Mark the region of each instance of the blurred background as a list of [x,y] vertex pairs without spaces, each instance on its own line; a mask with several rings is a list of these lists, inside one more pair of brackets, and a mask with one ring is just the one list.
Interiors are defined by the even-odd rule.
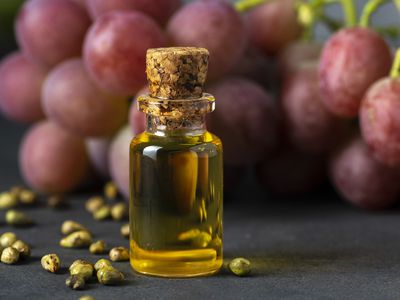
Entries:
[[[0,5],[0,100],[0,177],[2,190],[22,183],[46,194],[74,192],[88,186],[93,187],[112,179],[124,196],[128,195],[127,148],[130,138],[144,129],[144,117],[131,108],[136,94],[145,92],[144,51],[150,47],[181,45],[203,46],[210,49],[211,57],[208,90],[217,97],[217,110],[208,118],[209,130],[221,137],[225,148],[225,191],[228,200],[239,189],[252,189],[259,199],[299,199],[311,194],[329,193],[337,201],[344,201],[361,208],[374,209],[389,208],[396,204],[400,194],[398,164],[389,163],[373,154],[361,138],[358,113],[337,112],[324,98],[320,90],[318,69],[336,67],[319,61],[324,43],[345,25],[342,6],[338,3],[322,5],[322,1],[297,1],[286,0],[266,1],[243,1],[235,7],[222,1],[149,1],[148,7],[133,8],[116,1],[62,0],[64,4],[50,5],[45,1],[1,0]],[[368,86],[390,72],[385,58],[387,46],[394,53],[399,44],[399,12],[389,1],[373,14],[370,25],[381,37],[352,36],[355,45],[360,40],[359,56],[352,52],[352,61],[366,61],[383,70],[368,82]],[[125,49],[119,52],[105,44],[107,38]],[[368,1],[355,1],[358,17]],[[107,20],[102,15],[111,9],[117,12]],[[118,15],[122,11],[128,13],[141,10],[140,15]],[[370,73],[370,69],[361,67],[356,74]],[[109,74],[109,66],[117,66],[113,74]],[[380,173],[382,180],[373,177]]]

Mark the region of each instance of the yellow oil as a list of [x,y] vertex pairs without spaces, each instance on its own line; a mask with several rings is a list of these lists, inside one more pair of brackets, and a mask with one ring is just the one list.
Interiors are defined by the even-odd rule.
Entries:
[[193,136],[184,135],[170,136],[159,136],[148,132],[144,132],[133,139],[130,148],[130,184],[131,188],[130,203],[130,229],[131,265],[138,272],[151,275],[167,277],[188,277],[212,274],[218,271],[222,265],[222,146],[220,140],[215,136],[208,132]]

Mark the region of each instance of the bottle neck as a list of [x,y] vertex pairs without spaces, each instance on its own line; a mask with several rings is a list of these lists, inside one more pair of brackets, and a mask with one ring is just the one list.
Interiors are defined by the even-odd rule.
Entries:
[[[204,134],[207,130],[206,125],[206,114],[197,116],[196,120],[183,118],[185,117],[172,119],[165,117],[152,115],[150,114],[146,114],[146,132],[159,136],[196,136]],[[174,125],[179,123],[179,126]]]
[[213,111],[215,106],[215,100],[212,95],[204,93],[201,98],[195,98],[172,100],[156,98],[147,95],[143,95],[138,98],[138,109],[146,114],[147,125],[146,126],[146,131],[159,136],[192,136],[201,135],[206,132],[206,114]]

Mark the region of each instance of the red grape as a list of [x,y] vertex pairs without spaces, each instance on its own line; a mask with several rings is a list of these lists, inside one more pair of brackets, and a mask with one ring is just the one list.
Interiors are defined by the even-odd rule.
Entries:
[[316,63],[303,63],[302,67],[298,66],[296,71],[287,76],[284,82],[281,103],[284,125],[286,132],[291,143],[295,148],[308,153],[320,154],[329,151],[339,139],[344,128],[344,122],[326,109],[322,102],[319,88],[317,64]]
[[109,163],[110,173],[113,180],[116,184],[120,192],[128,199],[129,197],[129,146],[133,137],[133,134],[128,125],[120,130],[113,140],[110,147],[109,154]]
[[354,117],[358,114],[360,103],[364,94],[371,84],[388,74],[390,70],[392,61],[392,56],[389,47],[382,37],[370,29],[364,28],[350,28],[343,29],[333,35],[325,45],[321,57],[319,70],[320,86],[324,103],[329,110],[338,115],[344,117]]
[[295,8],[295,2],[292,0],[275,0],[259,6],[250,11],[247,17],[248,29],[252,44],[261,49],[266,55],[276,55],[281,51],[289,44],[300,37],[303,29],[297,20],[297,16]]
[[90,161],[95,171],[104,178],[108,178],[110,175],[108,163],[108,155],[111,139],[109,138],[101,138],[95,139],[91,138],[86,140],[86,145]]
[[61,126],[78,135],[95,137],[100,136],[109,136],[119,129],[126,121],[128,110],[128,102],[123,98],[110,95],[100,90],[89,77],[85,69],[81,59],[71,59],[59,65],[50,72],[43,87],[43,106],[48,117]]
[[323,184],[326,178],[326,165],[324,157],[310,155],[299,152],[300,151],[286,149],[267,159],[261,164],[257,166],[257,174],[260,182],[267,191],[278,196],[295,196],[308,193],[312,191]]
[[391,166],[400,165],[400,105],[399,101],[400,97],[400,78],[385,78],[375,83],[367,92],[362,102],[360,110],[360,119],[362,135],[377,159],[386,164]]
[[293,42],[281,52],[278,58],[279,71],[281,76],[284,77],[287,75],[289,75],[305,62],[310,61],[314,61],[318,60],[321,52],[322,47],[319,44],[307,42]]
[[152,19],[141,13],[132,11],[133,12],[111,12],[99,17],[90,29],[86,37],[84,45],[84,56],[85,64],[91,76],[99,86],[112,93],[120,95],[130,95],[134,94],[146,83],[145,68],[145,57],[147,49],[164,46],[166,42],[163,34],[160,28]]
[[90,19],[85,11],[77,4],[69,0],[31,0],[25,2],[20,12],[16,21],[16,33],[18,41],[24,52],[34,61],[46,67],[51,67],[68,58],[80,55],[83,40],[86,32],[90,25]]
[[396,201],[399,194],[399,170],[387,166],[375,160],[368,148],[361,138],[355,138],[347,145],[335,154],[331,162],[330,171],[331,179],[338,192],[348,201],[357,206],[368,209],[380,209],[390,206]]
[[139,111],[137,107],[137,100],[136,102],[137,97],[141,95],[148,94],[149,92],[148,86],[145,86],[138,92],[133,102],[132,103],[130,110],[129,121],[130,127],[133,133],[136,134],[143,132],[146,128],[146,117],[145,113]]
[[145,13],[153,18],[162,25],[166,24],[170,16],[179,8],[181,4],[181,0],[87,0],[90,13],[93,18],[96,18],[108,12],[118,10],[136,10]]
[[23,177],[30,186],[42,192],[51,193],[59,193],[71,191],[77,187],[88,173],[88,160],[83,139],[82,139],[71,134],[50,121],[42,121],[30,129],[26,134],[23,140],[20,150],[20,167]]
[[270,94],[257,84],[246,79],[237,77],[238,78],[228,78],[214,86],[210,90],[217,100],[216,110],[208,116],[208,123],[210,130],[221,138],[224,146],[224,161],[227,165],[238,166],[253,164],[265,157],[266,153],[272,151],[275,147],[277,136],[277,111],[274,101]]
[[203,47],[208,49],[210,53],[210,61],[208,77],[213,80],[227,73],[239,59],[244,52],[246,36],[244,25],[239,15],[230,4],[222,1],[195,1],[184,6],[173,15],[167,26],[167,32],[172,42],[177,46],[188,46]]
[[25,123],[35,122],[43,118],[44,114],[41,107],[40,96],[42,83],[46,75],[46,73],[28,60],[25,55],[19,52],[15,52],[4,59],[0,66],[0,108],[6,116],[13,120]]

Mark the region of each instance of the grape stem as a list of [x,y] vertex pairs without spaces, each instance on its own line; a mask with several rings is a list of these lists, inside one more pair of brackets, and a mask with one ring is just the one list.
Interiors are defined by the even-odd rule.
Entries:
[[265,3],[273,1],[274,0],[240,0],[236,2],[235,2],[234,6],[235,6],[236,11],[240,12],[244,12],[249,10],[255,7]]
[[396,5],[397,8],[400,12],[400,0],[393,0],[395,5]]
[[372,17],[373,13],[377,11],[379,7],[385,4],[391,0],[369,0],[365,5],[361,15],[359,24],[363,27],[368,27],[370,23],[371,15]]
[[325,14],[324,9],[327,5],[336,4],[341,2],[341,0],[310,0],[307,2],[304,0],[298,0],[296,3],[296,8],[297,10],[299,23],[304,27],[303,40],[309,41],[313,39],[314,33],[314,28],[316,23],[319,22],[323,23],[329,30],[335,31],[341,28],[342,24],[336,20]]
[[343,9],[345,17],[347,27],[351,27],[355,26],[357,21],[357,17],[355,5],[353,0],[341,0],[341,2]]
[[395,58],[393,63],[390,75],[391,78],[398,78],[400,75],[400,47],[396,52]]
[[309,41],[313,39],[314,31],[314,26],[316,19],[315,17],[316,9],[313,5],[313,1],[308,2],[310,3],[306,3],[303,1],[298,1],[294,4],[296,5],[297,17],[298,22],[300,23],[304,30],[303,31],[302,39],[305,41]]
[[340,2],[342,0],[323,0],[323,3],[327,5],[331,4],[335,4]]

